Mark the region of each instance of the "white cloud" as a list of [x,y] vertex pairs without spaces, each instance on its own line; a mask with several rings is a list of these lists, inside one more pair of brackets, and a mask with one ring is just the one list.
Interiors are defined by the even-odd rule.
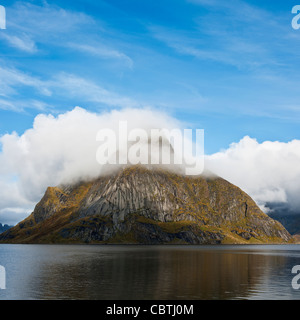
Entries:
[[269,202],[286,202],[295,210],[300,211],[300,147],[300,140],[294,140],[286,143],[275,141],[276,142],[266,141],[260,144],[256,140],[246,136],[240,142],[231,144],[228,149],[209,156],[207,156],[207,167],[212,171],[240,187],[248,193],[263,207]]

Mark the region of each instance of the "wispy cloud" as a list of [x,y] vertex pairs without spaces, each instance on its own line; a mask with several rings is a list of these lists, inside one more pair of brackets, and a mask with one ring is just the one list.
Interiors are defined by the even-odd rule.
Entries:
[[[99,40],[99,33],[105,34],[105,30],[101,25],[101,21],[96,21],[90,16],[81,12],[75,12],[66,10],[54,5],[50,5],[46,2],[41,6],[23,2],[19,2],[8,9],[11,18],[8,20],[8,27],[5,33],[1,33],[0,38],[11,46],[21,51],[33,54],[37,52],[40,46],[43,46],[43,50],[47,50],[47,46],[54,47],[69,48],[104,59],[114,59],[125,62],[123,63],[130,68],[134,65],[132,59],[122,52],[108,44],[103,44],[103,40]],[[72,43],[70,43],[70,34],[72,34]],[[95,26],[97,26],[97,33],[95,33]]]
[[0,95],[4,96],[8,94],[16,93],[15,88],[19,86],[27,86],[32,87],[36,89],[45,95],[51,95],[51,92],[47,89],[42,81],[36,77],[27,74],[15,68],[4,67],[0,66]]
[[[265,54],[265,50],[257,44],[246,42],[241,39],[234,38],[227,35],[222,41],[214,42],[206,41],[202,38],[190,38],[180,34],[180,32],[173,33],[172,31],[157,27],[152,27],[151,29],[154,37],[163,42],[169,47],[173,49],[179,54],[193,57],[200,60],[204,60],[213,61],[237,67],[239,69],[252,69],[263,65],[272,63],[271,59],[268,60],[264,59]],[[218,44],[212,46],[211,43]]]
[[50,82],[51,87],[56,88],[57,92],[61,94],[68,94],[78,98],[82,98],[86,101],[117,107],[138,107],[142,105],[135,100],[128,97],[120,95],[112,91],[106,89],[90,80],[82,78],[78,76],[70,74],[62,73],[55,78],[55,81]]
[[[119,107],[138,107],[142,105],[133,99],[119,94],[107,89],[96,83],[88,79],[83,78],[73,74],[64,73],[60,73],[48,79],[41,79],[37,77],[29,75],[21,71],[14,68],[5,68],[0,66],[0,109],[15,111],[21,112],[25,109],[46,110],[52,105],[49,101],[54,92],[57,97],[61,97],[65,99],[71,97],[89,102],[96,103],[108,106]],[[30,99],[22,100],[22,96],[19,91],[23,91],[26,87],[39,93],[40,99]]]
[[231,13],[230,18],[234,18],[237,20],[245,22],[245,21],[262,20],[271,16],[266,11],[255,6],[251,5],[244,1],[240,0],[223,1],[215,0],[187,0],[187,2],[211,8],[214,8],[214,11],[222,11],[224,14],[224,10]]
[[10,35],[7,33],[3,33],[3,31],[0,35],[2,39],[3,39],[7,41],[9,45],[22,51],[24,51],[30,53],[35,53],[37,50],[36,44],[28,35],[24,34],[20,36]]
[[[79,54],[74,58],[85,60],[87,55],[102,59],[104,67],[111,70],[117,69],[120,74],[120,64],[128,69],[133,68],[133,60],[127,55],[117,48],[113,40],[107,39],[103,41],[100,34],[106,32],[99,21],[84,13],[62,9],[58,6],[48,4],[45,0],[42,5],[36,5],[31,3],[19,2],[7,7],[7,11],[10,17],[7,30],[0,34],[0,42],[7,46],[28,54],[33,54],[37,57],[46,56],[53,69],[45,68],[38,73],[33,70],[29,73],[27,67],[20,64],[16,68],[14,64],[6,55],[0,61],[0,109],[22,112],[26,109],[45,110],[52,106],[52,102],[57,97],[67,99],[71,97],[82,99],[83,103],[89,102],[118,107],[137,106],[137,102],[132,99],[123,96],[104,88],[100,85],[89,80],[84,76],[80,77],[70,73],[71,66],[68,72],[63,72],[61,65],[55,67],[53,61],[60,61],[61,56],[66,56],[70,54],[70,50]],[[57,60],[52,58],[53,53],[58,55]],[[107,59],[117,63],[106,64]],[[55,97],[50,96],[55,92]]]
[[116,59],[122,61],[124,61],[128,67],[132,68],[133,64],[133,63],[132,59],[125,54],[117,50],[99,44],[97,45],[91,45],[75,43],[70,43],[69,42],[68,47],[94,56],[106,59]]
[[0,98],[0,109],[3,110],[7,110],[17,112],[21,112],[19,111],[23,110],[21,107],[14,103],[13,102],[13,101],[5,99]]
[[209,22],[201,20],[201,24],[205,23],[206,27],[200,26],[195,26],[196,30],[192,33],[188,33],[183,30],[172,30],[162,27],[150,27],[153,36],[164,43],[169,47],[173,49],[179,54],[193,57],[200,60],[205,60],[217,62],[233,66],[239,69],[246,70],[253,70],[267,66],[280,65],[280,63],[272,53],[272,52],[265,43],[256,40],[253,34],[238,35],[232,30],[228,30],[212,26]]
[[[199,10],[198,17],[194,18],[194,22],[193,31],[189,30],[174,30],[159,26],[151,26],[150,30],[155,38],[161,41],[181,55],[185,55],[204,60],[213,61],[237,67],[239,69],[250,71],[276,66],[281,67],[285,66],[282,60],[281,52],[290,50],[288,45],[282,46],[288,34],[292,31],[288,23],[286,29],[282,23],[282,17],[277,17],[267,11],[239,0],[227,1],[205,0],[187,0],[187,2],[194,4],[200,7],[206,7],[208,11]],[[296,52],[291,52],[292,57]]]
[[76,32],[81,31],[81,29],[95,24],[94,19],[85,13],[69,11],[55,5],[51,5],[44,1],[43,5],[36,5],[26,2],[17,2],[12,7],[8,7],[7,10],[10,15],[10,19],[7,21],[8,29],[18,30],[25,33],[38,37],[42,34],[44,35],[44,39],[54,38],[59,35],[68,34],[71,32]]
[[39,44],[44,43],[53,42],[59,36],[80,30],[79,28],[93,23],[93,19],[82,13],[76,13],[70,12],[55,6],[50,6],[45,1],[43,6],[40,6],[29,3],[21,2],[17,2],[12,6],[7,8],[8,14],[10,18],[7,21],[7,29],[1,33],[1,39],[5,41],[11,46],[19,50],[29,53],[34,53],[37,51]]

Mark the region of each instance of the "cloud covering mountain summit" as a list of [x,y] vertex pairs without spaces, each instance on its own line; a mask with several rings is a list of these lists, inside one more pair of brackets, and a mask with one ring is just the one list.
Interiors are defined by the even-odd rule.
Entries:
[[[3,135],[0,139],[2,148],[0,154],[0,186],[2,191],[0,197],[0,221],[4,223],[13,224],[27,216],[48,186],[54,186],[63,183],[71,183],[79,179],[89,179],[103,174],[103,169],[96,160],[96,151],[99,144],[96,140],[96,135],[99,129],[104,128],[116,129],[120,121],[128,120],[128,129],[141,128],[147,131],[156,128],[163,128],[170,129],[184,127],[183,123],[162,112],[149,109],[131,109],[117,110],[100,114],[92,113],[78,107],[71,111],[57,116],[40,114],[36,117],[32,128],[19,135],[15,133]],[[270,141],[259,143],[254,139],[249,137],[244,137],[240,142],[231,144],[229,148],[214,154],[206,156],[206,168],[242,188],[263,208],[269,202],[286,202],[296,210],[300,208],[299,192],[300,166],[300,140],[294,140],[287,143]]]

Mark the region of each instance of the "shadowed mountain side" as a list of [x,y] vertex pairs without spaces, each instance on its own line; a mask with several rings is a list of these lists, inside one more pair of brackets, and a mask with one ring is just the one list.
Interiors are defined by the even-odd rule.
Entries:
[[100,178],[93,181],[58,187],[48,188],[44,196],[30,216],[15,227],[0,235],[0,241],[10,243],[128,243],[151,244],[173,243],[192,244],[246,243],[282,243],[291,241],[291,236],[279,222],[275,221],[262,212],[251,198],[240,189],[221,178],[204,176],[194,177],[186,177],[162,170],[150,170],[143,167],[136,166],[121,170],[116,174]]

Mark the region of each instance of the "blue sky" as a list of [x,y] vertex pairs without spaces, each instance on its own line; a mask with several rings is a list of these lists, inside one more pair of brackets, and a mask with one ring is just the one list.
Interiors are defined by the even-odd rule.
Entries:
[[263,0],[259,1],[177,0],[150,1],[146,0],[68,1],[7,1],[1,0],[0,4],[6,7],[7,29],[0,32],[0,135],[14,131],[20,134],[32,126],[35,116],[40,113],[60,114],[79,106],[96,113],[116,108],[150,106],[164,111],[192,127],[205,129],[205,147],[208,154],[216,152],[248,135],[262,142],[266,140],[287,142],[300,137],[300,74],[297,69],[300,61],[300,30],[296,31],[291,26],[293,1],[277,1]]

